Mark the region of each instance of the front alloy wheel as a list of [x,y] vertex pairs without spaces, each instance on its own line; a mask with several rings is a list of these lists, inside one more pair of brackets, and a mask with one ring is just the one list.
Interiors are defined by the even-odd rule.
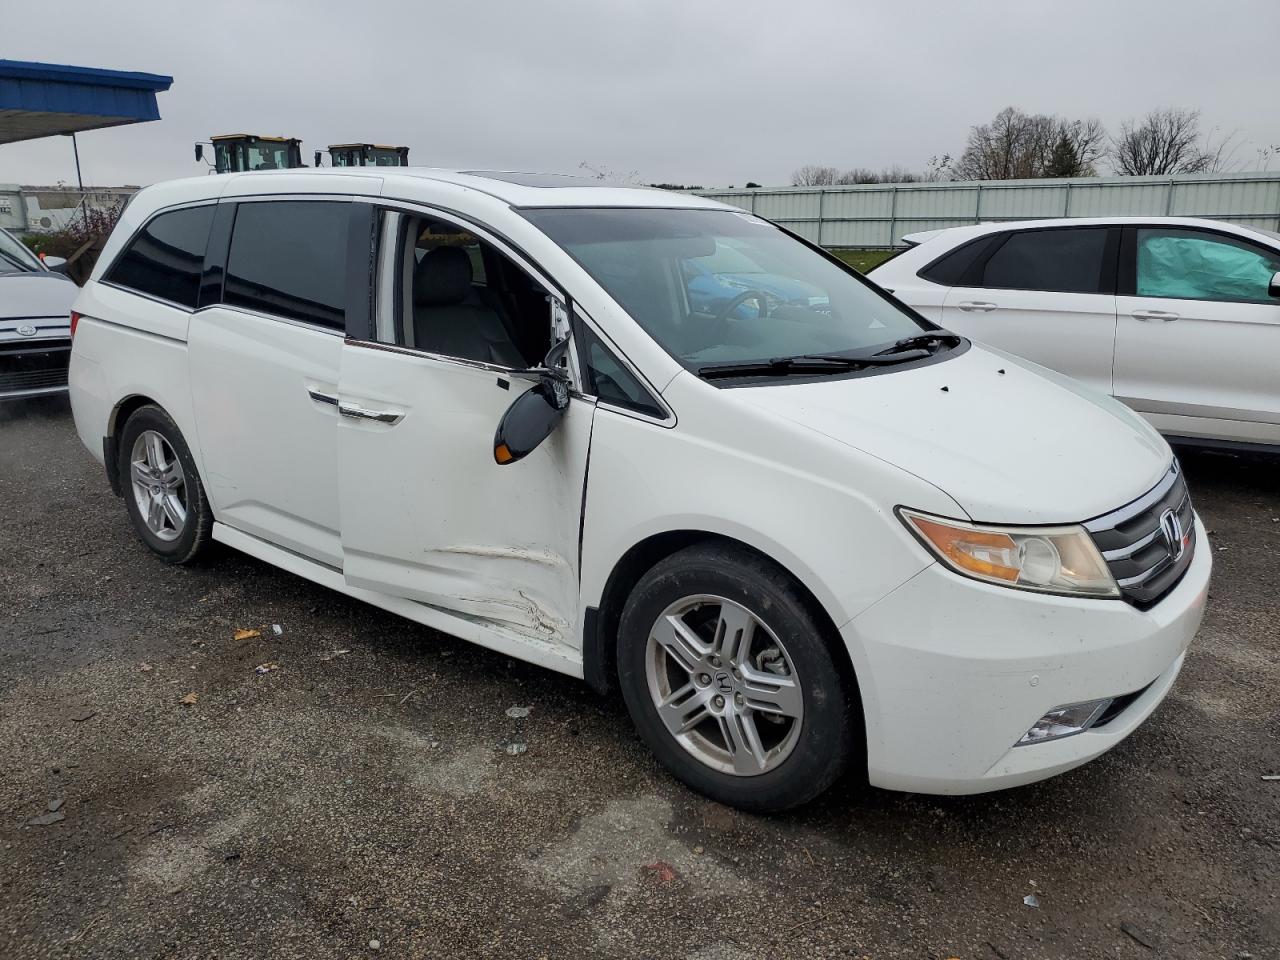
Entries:
[[739,776],[756,776],[776,768],[789,757],[798,739],[805,714],[797,673],[784,645],[762,621],[745,606],[723,597],[701,595],[680,600],[665,609],[649,633],[646,678],[651,699],[670,735],[687,751],[711,769]]
[[690,545],[661,561],[642,576],[628,596],[618,624],[618,683],[637,731],[659,759],[683,782],[713,799],[755,812],[779,812],[810,800],[835,781],[846,767],[864,756],[860,705],[855,678],[838,635],[814,600],[788,573],[760,554],[734,543],[713,541]]

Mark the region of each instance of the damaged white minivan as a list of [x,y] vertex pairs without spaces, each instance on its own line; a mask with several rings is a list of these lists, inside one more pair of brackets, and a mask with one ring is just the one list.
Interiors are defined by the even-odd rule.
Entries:
[[1169,445],[1137,415],[1069,380],[936,327],[812,244],[745,212],[697,197],[528,174],[373,169],[232,174],[154,185],[131,202],[75,306],[70,383],[76,428],[122,498],[139,536],[164,561],[189,562],[211,539],[420,623],[577,677],[623,698],[641,736],[676,777],[715,799],[754,811],[779,811],[815,797],[852,766],[878,787],[956,795],[1037,781],[1095,758],[1134,731],[1170,691],[1201,618],[1212,564],[1206,538]]

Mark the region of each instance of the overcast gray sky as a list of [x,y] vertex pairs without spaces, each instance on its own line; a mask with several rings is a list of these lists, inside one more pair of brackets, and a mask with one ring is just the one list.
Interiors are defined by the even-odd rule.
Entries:
[[[60,0],[55,4],[10,4],[4,15],[6,58],[172,74],[172,90],[158,96],[162,121],[80,135],[82,165],[86,184],[144,183],[203,173],[190,148],[215,133],[248,132],[302,137],[305,157],[333,141],[408,144],[414,164],[574,172],[583,161],[644,180],[715,185],[784,184],[800,164],[922,167],[932,155],[961,151],[969,127],[1011,104],[1032,112],[1099,117],[1109,128],[1159,105],[1199,109],[1205,126],[1235,136],[1239,168],[1256,169],[1258,147],[1280,143],[1280,3],[1275,0],[1123,0],[936,2],[621,0],[450,0],[206,0]],[[76,179],[69,139],[0,145],[0,182],[47,183]]]

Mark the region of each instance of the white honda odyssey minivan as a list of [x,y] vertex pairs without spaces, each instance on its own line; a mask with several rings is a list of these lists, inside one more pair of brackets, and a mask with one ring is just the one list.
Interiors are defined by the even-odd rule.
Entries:
[[163,561],[189,562],[213,539],[343,593],[459,637],[584,679],[603,693],[620,692],[641,736],[678,778],[713,798],[754,811],[779,811],[815,797],[852,764],[878,787],[956,795],[1025,784],[1088,762],[1130,734],[1168,694],[1203,614],[1211,554],[1171,449],[1150,426],[1111,398],[933,325],[812,244],[745,212],[697,197],[530,174],[372,169],[231,174],[155,185],[135,196],[75,305],[70,383],[76,428],[122,498],[139,536]]

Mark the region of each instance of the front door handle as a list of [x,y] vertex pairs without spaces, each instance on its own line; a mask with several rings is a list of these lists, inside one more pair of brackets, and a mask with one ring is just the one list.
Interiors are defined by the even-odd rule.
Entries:
[[1177,320],[1180,314],[1174,312],[1155,310],[1136,310],[1131,313],[1132,318],[1142,321],[1161,321],[1165,322]]
[[977,301],[965,301],[957,304],[958,309],[967,312],[988,312],[997,308],[997,304],[989,302]]
[[315,388],[308,388],[308,393],[310,397],[314,402],[335,406],[339,406],[339,399],[337,395],[325,392]]
[[337,405],[339,413],[343,416],[356,419],[365,419],[393,425],[401,421],[405,414],[392,411],[370,409],[348,401],[340,400]]

